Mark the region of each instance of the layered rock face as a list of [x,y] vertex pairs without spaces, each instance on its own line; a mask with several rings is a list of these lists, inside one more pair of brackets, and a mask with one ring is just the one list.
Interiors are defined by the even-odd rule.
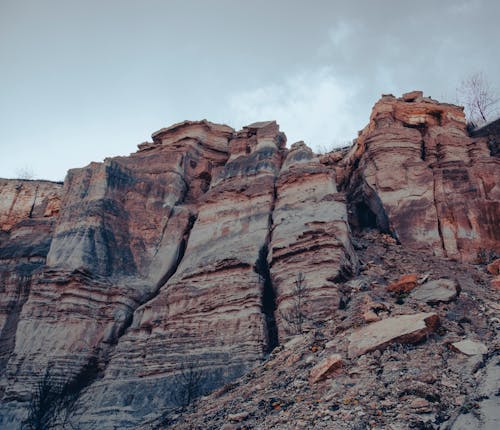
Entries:
[[[203,390],[210,389],[241,374],[262,358],[268,343],[267,333],[262,306],[263,283],[254,268],[260,249],[266,244],[274,198],[274,183],[279,171],[285,140],[275,122],[250,125],[234,136],[229,143],[230,157],[222,170],[214,177],[210,188],[193,209],[196,219],[189,236],[184,256],[175,273],[160,290],[157,296],[136,310],[133,323],[114,351],[103,379],[90,389],[88,396],[92,406],[84,421],[91,427],[104,422],[122,426],[135,421],[142,415],[152,413],[173,402],[180,383],[181,373],[191,366],[203,372]],[[109,416],[109,407],[122,409],[116,416]]]
[[350,242],[350,232],[347,221],[347,214],[344,194],[338,192],[333,171],[321,163],[319,158],[303,143],[295,143],[285,159],[277,181],[277,200],[273,215],[273,225],[269,259],[273,284],[278,299],[277,316],[281,342],[289,335],[300,333],[303,327],[310,326],[329,317],[341,306],[342,295],[340,285],[355,274],[357,269],[357,258]]
[[[0,181],[0,370],[1,384],[0,427],[18,428],[37,384],[47,374],[54,382],[79,381],[79,402],[70,421],[80,428],[130,428],[148,418],[160,415],[165,408],[182,402],[187,377],[196,375],[198,395],[247,372],[292,336],[323,327],[326,320],[350,322],[345,313],[359,289],[349,280],[357,275],[362,265],[353,247],[351,229],[375,228],[386,233],[406,247],[469,262],[482,252],[499,252],[499,163],[485,137],[468,137],[461,108],[440,104],[415,92],[398,99],[385,95],[375,106],[370,121],[351,149],[318,157],[302,141],[285,149],[286,138],[274,121],[254,123],[237,132],[229,127],[204,121],[180,123],[159,131],[135,153],[69,171],[64,185],[38,181]],[[360,328],[351,344],[351,358],[379,348],[379,344],[360,348],[368,333]],[[392,337],[419,340],[433,332],[424,325]],[[366,321],[378,321],[386,306],[370,300]],[[436,296],[428,284],[425,297]],[[392,318],[374,324],[393,325]]]
[[89,363],[96,363],[94,373],[97,377],[118,339],[131,322],[134,310],[154,295],[160,286],[175,270],[184,246],[186,233],[192,223],[190,205],[207,189],[212,175],[222,168],[228,157],[228,141],[233,132],[229,127],[214,125],[205,121],[194,123],[186,122],[161,131],[153,136],[155,141],[129,157],[119,157],[70,171],[65,182],[60,214],[44,270],[37,278],[19,317],[15,345],[6,368],[5,400],[12,404],[27,399],[46,368],[50,368],[54,379],[68,380],[74,377]]
[[491,155],[486,138],[469,138],[466,129],[465,119],[462,108],[453,105],[441,104],[429,98],[424,98],[421,92],[412,92],[398,99],[391,95],[385,96],[375,104],[368,126],[363,130],[346,158],[340,162],[338,169],[342,183],[349,196],[353,224],[358,227],[377,227],[392,234],[404,245],[419,249],[426,249],[436,254],[472,262],[481,249],[495,249],[499,252],[500,232],[498,225],[500,210],[499,159]]
[[0,180],[0,334],[0,376],[4,375],[6,363],[12,352],[18,324],[19,314],[28,296],[32,284],[39,274],[46,261],[46,257],[51,243],[53,226],[59,212],[62,184],[45,181],[11,180]]

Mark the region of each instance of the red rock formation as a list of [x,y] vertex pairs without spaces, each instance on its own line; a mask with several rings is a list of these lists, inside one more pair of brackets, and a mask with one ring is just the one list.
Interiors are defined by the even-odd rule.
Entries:
[[45,263],[51,240],[53,225],[59,212],[62,184],[45,181],[7,180],[0,180],[0,333],[0,378],[5,370],[5,365],[13,349],[18,323],[19,314],[25,301],[27,300],[33,280],[38,276],[40,269]]
[[[263,282],[255,267],[260,251],[267,242],[274,199],[274,183],[279,171],[285,139],[275,122],[253,124],[243,129],[229,142],[230,156],[223,169],[213,178],[210,189],[198,201],[198,206],[191,208],[197,219],[190,232],[184,256],[175,273],[159,291],[157,296],[137,309],[131,326],[112,353],[104,378],[92,387],[87,395],[90,411],[85,420],[86,426],[115,419],[115,423],[153,412],[172,400],[172,393],[179,389],[178,375],[182,372],[182,366],[190,363],[203,371],[203,389],[210,389],[241,374],[263,357],[269,342],[265,316],[262,311]],[[107,411],[110,406],[121,407],[122,415],[112,418]],[[130,396],[131,391],[138,383],[142,388]]]
[[426,249],[439,255],[470,261],[474,260],[481,248],[499,250],[500,236],[498,221],[500,214],[499,160],[491,155],[486,140],[482,138],[469,138],[462,108],[422,97],[422,92],[412,92],[398,99],[388,94],[375,104],[368,126],[363,130],[346,158],[340,162],[337,169],[342,185],[347,189],[351,203],[352,222],[356,227],[371,226],[390,232],[404,245],[419,249]]
[[[180,123],[153,134],[153,142],[139,144],[139,151],[127,157],[116,157],[69,172],[64,185],[37,181],[0,181],[0,426],[15,429],[35,385],[48,369],[57,381],[73,378],[86,368],[89,385],[81,394],[82,407],[76,419],[82,428],[127,428],[174,402],[181,375],[188,367],[203,372],[201,390],[214,388],[255,366],[289,336],[320,326],[330,319],[338,330],[352,330],[340,342],[353,360],[369,351],[383,349],[395,342],[417,342],[436,328],[437,314],[425,313],[388,318],[393,306],[368,294],[367,290],[380,287],[386,295],[387,281],[407,272],[398,272],[366,282],[362,279],[347,283],[360,269],[348,221],[355,230],[373,226],[388,234],[378,236],[382,247],[396,247],[396,240],[406,247],[466,261],[500,252],[499,211],[500,197],[498,160],[488,148],[486,137],[468,137],[461,108],[440,104],[413,91],[398,99],[386,95],[376,104],[369,123],[352,147],[319,158],[302,142],[285,149],[285,138],[274,121],[255,123],[236,133],[229,127],[204,121]],[[435,290],[431,282],[416,288],[407,299],[416,306],[459,306],[456,289]],[[374,262],[364,261],[361,268],[368,275]],[[295,355],[287,360],[297,364],[301,356]],[[354,331],[349,324],[368,324]],[[337,367],[327,362],[321,372]]]
[[118,157],[70,171],[65,181],[60,214],[48,256],[46,269],[37,279],[20,314],[15,346],[6,368],[5,398],[23,401],[33,389],[39,375],[50,365],[56,378],[72,378],[89,362],[97,360],[100,367],[130,322],[135,309],[154,295],[162,284],[174,273],[181,255],[192,220],[191,206],[207,189],[212,176],[219,172],[228,158],[227,145],[233,129],[203,121],[182,123],[154,134],[154,144],[128,157]]

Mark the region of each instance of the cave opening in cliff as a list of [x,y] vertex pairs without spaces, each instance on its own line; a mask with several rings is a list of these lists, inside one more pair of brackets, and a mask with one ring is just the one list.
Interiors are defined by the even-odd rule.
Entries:
[[269,353],[279,344],[278,337],[278,333],[275,315],[276,309],[276,294],[272,284],[272,280],[267,259],[268,251],[267,245],[263,245],[259,251],[259,255],[255,265],[255,270],[258,275],[263,286],[262,294],[261,298],[262,302],[262,312],[264,313],[267,333],[267,338],[266,352]]
[[375,214],[369,207],[365,202],[361,202],[356,204],[356,211],[359,230],[368,229],[377,229],[378,225],[377,224],[377,218]]

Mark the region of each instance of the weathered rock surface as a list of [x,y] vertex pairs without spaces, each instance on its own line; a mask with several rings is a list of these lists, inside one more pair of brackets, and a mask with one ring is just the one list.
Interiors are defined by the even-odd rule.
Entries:
[[0,377],[4,375],[6,363],[13,349],[18,325],[19,314],[28,296],[33,282],[40,272],[45,263],[52,237],[53,226],[59,212],[62,184],[45,181],[11,180],[0,180],[0,337]]
[[313,368],[310,373],[309,378],[311,385],[317,382],[327,378],[340,370],[343,364],[342,358],[340,354],[332,354],[324,359]]
[[456,281],[448,279],[438,279],[440,280],[429,281],[420,286],[410,294],[410,297],[416,300],[425,302],[432,305],[432,304],[445,303],[449,302],[456,298],[460,290]]
[[22,180],[12,180],[0,179],[0,194],[2,198],[0,201],[0,231],[7,232],[11,231],[15,227],[21,227],[18,223],[32,219],[40,220],[44,218],[51,218],[59,213],[62,184],[48,181]]
[[347,156],[339,163],[337,170],[341,184],[347,191],[350,201],[351,221],[355,228],[377,227],[394,235],[403,245],[466,261],[474,261],[481,249],[492,249],[499,252],[500,232],[497,222],[500,216],[500,189],[498,176],[500,160],[491,154],[486,137],[470,138],[467,133],[463,109],[453,105],[441,104],[416,92],[399,99],[391,95],[384,96],[374,106],[369,124],[361,133]]
[[[350,242],[350,236],[344,195],[338,192],[333,172],[321,164],[317,156],[303,143],[294,143],[281,168],[276,187],[277,199],[273,214],[273,225],[269,259],[273,286],[276,292],[278,325],[280,338],[297,333],[301,327],[325,319],[337,310],[342,297],[340,290],[340,285],[357,272],[357,258]],[[303,313],[303,324],[298,324],[301,317]],[[302,293],[296,290],[302,288]]]
[[[183,253],[195,213],[191,207],[209,187],[212,175],[217,175],[229,157],[228,142],[233,133],[232,129],[202,121],[181,123],[155,134],[153,145],[127,157],[118,157],[70,171],[65,182],[60,213],[48,255],[46,268],[38,277],[20,314],[14,350],[6,367],[5,396],[12,404],[26,400],[46,367],[50,366],[55,378],[71,379],[87,364],[96,362],[95,377],[100,373],[116,343],[131,322],[134,310],[155,295],[159,288],[175,271]],[[14,423],[19,417],[10,417]]]
[[461,413],[454,421],[450,430],[467,430],[471,429],[484,430],[495,430],[499,428],[500,424],[500,416],[498,413],[500,406],[500,396],[498,396],[498,382],[500,379],[500,369],[498,365],[498,357],[492,357],[486,364],[480,374],[478,380],[477,394],[474,400],[461,409]]
[[466,339],[461,341],[452,343],[451,345],[453,349],[466,355],[472,356],[473,355],[480,355],[488,353],[488,348],[484,344],[480,342],[476,342],[469,339]]
[[[182,418],[166,417],[165,412],[179,403],[187,373],[201,374],[196,392],[203,393],[228,382],[214,397],[232,391],[230,381],[246,373],[248,391],[221,412],[218,400],[202,416],[198,429],[243,426],[261,419],[253,428],[271,428],[267,420],[273,413],[274,428],[288,428],[292,420],[300,428],[363,428],[365,417],[382,428],[396,421],[426,428],[422,416],[443,423],[442,411],[457,412],[474,393],[474,377],[483,354],[466,357],[450,350],[450,345],[465,337],[479,340],[491,351],[496,351],[495,267],[488,273],[484,268],[499,252],[499,168],[489,137],[468,137],[461,109],[426,98],[418,91],[398,99],[386,95],[375,106],[369,125],[362,131],[353,147],[318,157],[301,141],[285,149],[285,138],[274,121],[251,124],[239,132],[207,121],[183,122],[158,131],[131,156],[113,158],[68,172],[64,185],[40,181],[0,181],[0,428],[17,429],[36,385],[49,370],[54,381],[79,381],[79,407],[70,420],[79,428],[128,428],[160,419],[180,429]],[[458,295],[458,289],[444,278],[456,278],[465,293]],[[387,285],[409,273],[416,274],[388,289]],[[313,383],[332,373],[336,376],[326,384]],[[252,375],[261,375],[258,386],[252,385]],[[439,397],[442,390],[451,396],[448,402]],[[240,407],[251,400],[253,409]],[[78,379],[85,370],[86,381]]]
[[[264,281],[257,271],[256,262],[268,240],[272,209],[274,204],[274,184],[280,168],[285,139],[275,122],[251,124],[233,137],[229,143],[230,156],[224,167],[213,179],[205,195],[198,199],[195,222],[189,235],[184,256],[175,273],[159,291],[157,296],[137,309],[131,326],[112,354],[103,379],[90,389],[85,398],[90,407],[83,422],[90,427],[107,421],[122,426],[175,402],[172,395],[179,389],[179,379],[183,366],[191,365],[203,371],[203,391],[209,390],[242,374],[261,359],[272,341],[269,337],[270,329],[266,324],[266,315],[263,309]],[[109,407],[121,410],[121,415],[109,416]]]
[[[466,337],[491,345],[498,345],[496,330],[488,321],[498,315],[497,296],[488,289],[489,276],[482,266],[444,259],[395,244],[386,244],[381,234],[369,229],[355,236],[355,243],[361,263],[362,277],[355,279],[368,286],[358,289],[345,310],[333,316],[320,327],[293,338],[273,351],[265,362],[254,368],[246,375],[202,398],[184,412],[172,411],[157,428],[194,429],[221,429],[228,423],[227,414],[245,411],[249,416],[237,426],[261,430],[313,428],[317,430],[388,429],[445,429],[461,422],[460,429],[471,428],[486,429],[498,422],[497,370],[498,353],[490,349],[487,355],[469,357],[451,350],[450,343]],[[349,335],[364,321],[353,318],[357,311],[356,297],[371,297],[371,306],[384,310],[378,314],[413,314],[416,302],[409,299],[400,304],[387,292],[385,279],[393,279],[406,273],[424,273],[435,279],[456,278],[462,287],[462,292],[456,300],[434,309],[422,302],[417,307],[439,315],[441,327],[415,345],[395,343],[355,358],[346,358],[342,370],[322,383],[310,384],[310,371],[334,352],[346,357],[349,345]],[[145,425],[141,429],[151,428]]]
[[419,313],[421,314],[405,315],[388,318],[368,325],[352,333],[349,338],[349,357],[353,358],[375,350],[381,350],[393,343],[408,344],[418,343],[437,328],[439,324],[439,318],[437,314],[433,313]]

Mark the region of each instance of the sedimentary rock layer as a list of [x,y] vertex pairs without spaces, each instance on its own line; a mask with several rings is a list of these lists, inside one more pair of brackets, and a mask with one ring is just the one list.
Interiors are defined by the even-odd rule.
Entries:
[[388,94],[375,104],[368,126],[363,130],[347,156],[339,164],[340,180],[350,199],[351,221],[356,228],[375,227],[391,233],[404,245],[419,249],[426,249],[436,254],[469,261],[474,260],[481,249],[498,249],[500,241],[500,230],[498,226],[500,211],[499,159],[491,155],[486,138],[470,138],[467,133],[463,109],[457,106],[439,103],[417,92],[405,94],[400,100]]
[[[291,335],[319,326],[329,319],[349,324],[349,305],[362,311],[360,324],[376,321],[349,338],[352,359],[397,341],[416,341],[437,327],[427,314],[417,314],[410,320],[387,317],[388,306],[354,296],[371,287],[362,280],[346,283],[359,269],[369,270],[370,261],[360,265],[352,244],[351,229],[376,228],[393,236],[381,235],[388,246],[396,244],[466,261],[500,252],[499,208],[500,198],[499,160],[488,137],[468,137],[461,108],[439,103],[413,91],[399,99],[385,95],[375,106],[369,123],[351,148],[318,157],[302,142],[285,149],[285,138],[274,121],[253,123],[237,133],[229,127],[204,121],[179,123],[154,133],[152,141],[139,145],[139,151],[127,157],[117,157],[69,171],[64,185],[38,181],[0,181],[0,427],[17,429],[36,384],[48,373],[54,381],[81,381],[80,401],[73,423],[82,428],[126,428],[162,412],[164,407],[181,402],[184,378],[196,375],[200,391],[209,390],[247,371]],[[445,291],[435,300],[436,292],[425,284],[418,289],[415,275],[414,286],[433,307],[457,298]],[[365,343],[371,330],[384,329],[378,344]],[[85,370],[85,384],[79,378]]]
[[4,373],[6,363],[13,349],[18,324],[19,314],[25,301],[28,297],[33,279],[37,277],[45,263],[47,254],[51,243],[53,226],[59,212],[62,184],[45,181],[11,180],[0,180],[0,334],[0,378]]
[[[180,258],[192,220],[191,206],[208,188],[212,174],[217,174],[228,158],[227,145],[233,129],[202,121],[181,123],[155,134],[153,144],[128,157],[118,157],[70,171],[65,182],[60,213],[44,271],[38,276],[20,313],[15,345],[6,367],[5,392],[4,399],[12,404],[26,400],[48,367],[56,380],[73,379],[90,362],[96,363],[95,375],[101,371],[119,338],[130,324],[135,309],[156,294],[158,289],[174,272]],[[14,422],[20,418],[11,416],[10,420]]]
[[[266,245],[274,199],[274,183],[279,171],[285,141],[275,122],[253,124],[246,127],[229,142],[230,157],[224,168],[213,178],[211,187],[199,201],[195,222],[190,233],[184,256],[175,273],[154,298],[135,311],[133,323],[113,353],[103,379],[90,389],[85,398],[91,407],[82,420],[83,424],[91,427],[97,423],[122,426],[137,421],[143,415],[153,413],[175,402],[183,394],[179,392],[183,374],[194,369],[202,373],[201,390],[210,389],[241,374],[261,359],[269,342],[262,306],[263,282],[255,267],[261,249]],[[111,407],[120,412],[112,416],[108,413]]]
[[338,309],[342,299],[341,284],[355,274],[357,269],[357,258],[350,242],[350,232],[347,220],[347,213],[344,195],[338,192],[333,171],[322,165],[319,160],[304,143],[295,143],[291,148],[280,172],[276,187],[277,199],[273,215],[273,225],[269,259],[273,285],[276,294],[279,334],[282,339],[329,317]]

